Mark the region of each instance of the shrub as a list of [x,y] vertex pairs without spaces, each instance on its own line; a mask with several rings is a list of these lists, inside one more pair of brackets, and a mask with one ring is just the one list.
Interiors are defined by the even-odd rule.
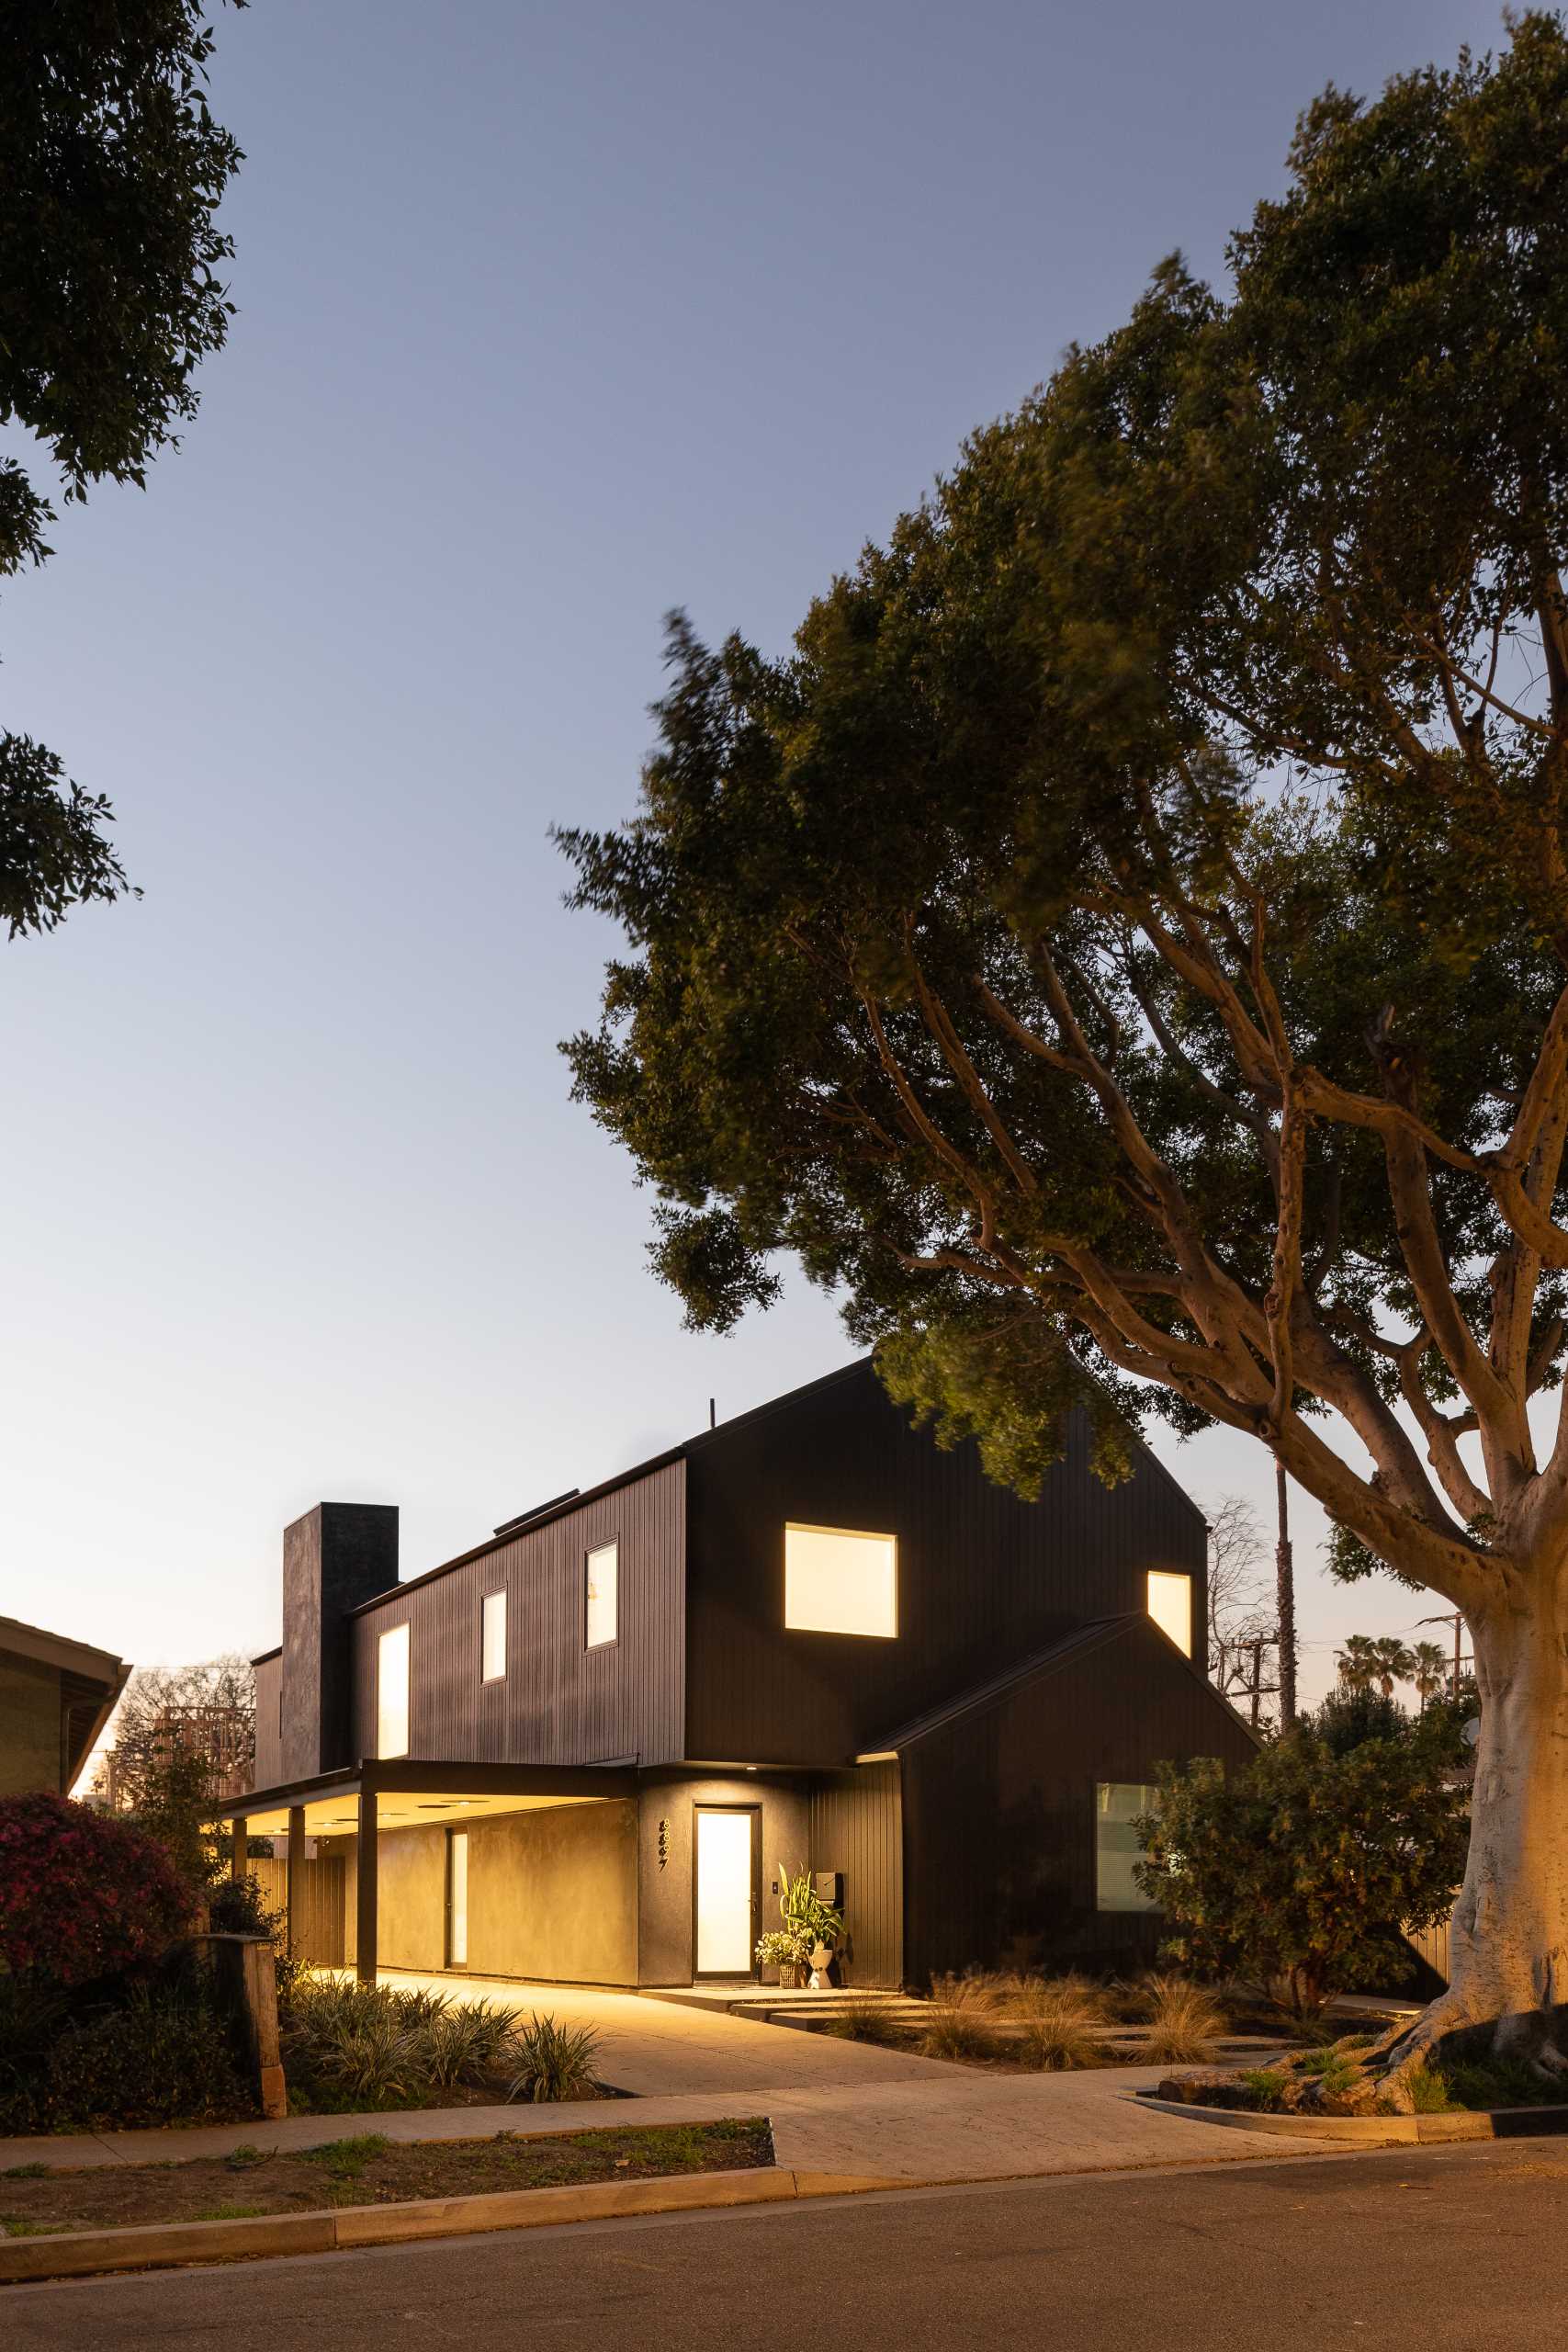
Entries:
[[0,1973],[0,2103],[14,2096],[21,2085],[31,2082],[43,2069],[64,2022],[67,2007],[64,1996],[27,1977]]
[[66,1799],[42,1792],[0,1800],[0,1968],[66,1987],[85,1984],[160,1959],[190,1921],[193,1899],[161,1848],[131,1826]]
[[254,2111],[253,2100],[236,2068],[226,2024],[197,1985],[189,1984],[133,1986],[125,2004],[102,2010],[62,2034],[51,2053],[42,2090],[48,2125],[56,2130],[219,2120]]
[[1071,1973],[1054,1979],[1024,1974],[1007,1981],[1002,1996],[1008,2012],[1021,2020],[1021,2054],[1025,2064],[1045,2071],[1093,2065],[1100,2050],[1092,2030],[1103,2019],[1103,1996],[1088,1980]]
[[1404,1932],[1444,1917],[1465,1866],[1467,1797],[1449,1781],[1451,1741],[1444,1726],[1426,1733],[1418,1722],[1400,1739],[1367,1739],[1338,1757],[1308,1729],[1288,1734],[1229,1776],[1213,1758],[1159,1768],[1159,1809],[1137,1824],[1146,1858],[1134,1873],[1176,1931],[1164,1948],[1173,1961],[1201,1974],[1273,1986],[1297,2017],[1319,2009],[1332,1992],[1369,1984],[1410,1964]]
[[1283,2109],[1286,2085],[1285,2078],[1280,2071],[1266,2068],[1243,2070],[1237,2078],[1246,2095],[1246,2103],[1261,2111],[1278,2111]]
[[998,2007],[998,1987],[993,1979],[976,1975],[960,1977],[948,1974],[933,1978],[931,2002],[919,2044],[923,2054],[938,2059],[961,2060],[991,2055],[996,2048],[995,2023]]
[[835,2009],[828,2030],[836,2036],[877,2046],[893,2047],[902,2046],[907,2035],[897,2012],[886,2001],[864,1993],[851,1993]]
[[595,2073],[600,2037],[591,2029],[562,2028],[547,2014],[542,2017],[535,2013],[526,2024],[518,2026],[515,2036],[517,2071],[507,2092],[508,2099],[542,2102],[593,2098],[601,2089]]
[[1145,2045],[1150,2058],[1159,2062],[1200,2061],[1208,2055],[1224,2029],[1224,2014],[1217,1998],[1201,1986],[1180,1977],[1152,1973],[1145,1977],[1139,1989],[1150,2029]]
[[417,2030],[427,2081],[436,2088],[491,2081],[515,2062],[517,2013],[479,2001],[446,2007]]

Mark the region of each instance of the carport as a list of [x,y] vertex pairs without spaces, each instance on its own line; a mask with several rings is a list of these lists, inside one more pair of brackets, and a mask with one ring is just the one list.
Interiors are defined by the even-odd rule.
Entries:
[[[627,1907],[631,1942],[630,1982],[636,1974],[636,1772],[620,1768],[505,1765],[403,1758],[372,1762],[252,1792],[216,1815],[230,1834],[231,1872],[243,1877],[251,1837],[285,1838],[287,1907],[291,1921],[299,1917],[307,1839],[351,1844],[355,1880],[352,1905],[355,1973],[360,1982],[374,1983],[382,1951],[383,1838],[398,1859],[398,1883],[418,1884],[424,1905],[415,1926],[398,1912],[399,1934],[431,1938],[430,1889],[438,1872],[442,1951],[434,1966],[467,1966],[470,1832],[483,1849],[485,1965],[491,1973],[547,1975],[553,1910],[581,1967],[584,1928],[615,1929],[618,1910]],[[619,1807],[615,1822],[599,1815],[592,1839],[562,1833],[562,1821],[528,1827],[523,1817],[594,1807]],[[510,1921],[521,1965],[502,1968]],[[462,1926],[460,1954],[451,1950],[458,1901]],[[410,1964],[403,1949],[388,1954],[391,1964]]]

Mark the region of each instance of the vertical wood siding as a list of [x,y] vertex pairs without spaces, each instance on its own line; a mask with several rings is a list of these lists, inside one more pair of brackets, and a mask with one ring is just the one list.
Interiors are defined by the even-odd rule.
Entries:
[[252,1784],[258,1789],[277,1786],[283,1779],[282,1745],[279,1707],[282,1679],[281,1655],[263,1660],[255,1668],[255,1752]]
[[1113,1640],[951,1720],[911,1742],[901,1758],[907,1873],[906,1966],[912,1982],[922,1986],[934,1973],[998,1966],[1122,1968],[1152,1961],[1164,1929],[1157,1913],[1101,1912],[1097,1908],[1095,1790],[1098,1782],[1152,1783],[1158,1762],[1216,1755],[1229,1766],[1244,1765],[1258,1751],[1245,1728],[1215,1693],[1190,1673],[1147,1621],[1135,1621]]
[[843,1874],[846,1928],[849,1941],[847,1978],[855,1984],[897,1987],[903,1980],[903,1850],[898,1764],[892,1762],[825,1776],[813,1784],[811,1802],[811,1853],[814,1871],[837,1871]]
[[[1202,1671],[1207,1536],[1201,1514],[1151,1456],[1139,1451],[1132,1478],[1108,1490],[1090,1471],[1086,1421],[1072,1418],[1065,1458],[1047,1475],[1039,1501],[1027,1504],[987,1478],[972,1442],[944,1453],[887,1398],[869,1363],[693,1444],[687,1458],[689,1658],[686,1753],[694,1758],[828,1765],[883,1745],[895,1727],[1091,1620],[1145,1610],[1147,1570],[1165,1567],[1191,1577],[1195,1663]],[[890,1640],[786,1630],[784,1620],[784,1540],[787,1521],[896,1534],[898,1544],[898,1635]]]
[[[344,1960],[345,1866],[342,1855],[320,1855],[303,1862],[300,1918],[289,1924],[289,1939],[294,1956],[315,1965],[343,1966]],[[287,1866],[283,1856],[253,1859],[246,1866],[259,1881],[265,1907],[279,1914],[287,1912]]]
[[[376,1674],[378,1636],[405,1620],[410,1627],[410,1755],[434,1760],[577,1764],[626,1760],[666,1763],[682,1756],[684,1713],[684,1464],[677,1461],[406,1592],[393,1591],[352,1620],[354,1757],[375,1757],[377,1740]],[[617,1639],[591,1652],[584,1649],[584,1564],[587,1552],[614,1539],[618,1544]],[[480,1603],[485,1593],[503,1589],[507,1595],[507,1674],[491,1684],[480,1680]]]

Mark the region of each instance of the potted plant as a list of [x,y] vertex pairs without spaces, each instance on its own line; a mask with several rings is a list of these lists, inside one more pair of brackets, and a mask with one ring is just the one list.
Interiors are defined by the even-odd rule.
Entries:
[[808,1956],[798,1935],[787,1928],[765,1932],[756,1945],[756,1958],[762,1966],[776,1968],[781,1987],[793,1988],[798,1984],[803,1967],[807,1964]]
[[780,1865],[780,1911],[785,1928],[798,1939],[799,1963],[809,1970],[810,1989],[825,1989],[829,1983],[829,1971],[844,1933],[843,1915],[818,1896],[811,1873],[805,1871],[792,1879],[786,1867]]

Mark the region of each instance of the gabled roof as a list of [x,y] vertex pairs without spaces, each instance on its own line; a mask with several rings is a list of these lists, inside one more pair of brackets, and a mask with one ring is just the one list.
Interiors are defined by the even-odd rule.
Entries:
[[6,1617],[0,1617],[0,1649],[56,1669],[61,1677],[60,1690],[65,1735],[65,1786],[68,1791],[82,1771],[130,1677],[130,1666],[114,1654]]
[[1257,1735],[1146,1612],[1134,1611],[1090,1622],[1043,1649],[1027,1656],[999,1674],[972,1687],[908,1722],[862,1753],[899,1753],[938,1730],[972,1713],[980,1712],[1034,1679],[1046,1679],[1068,1666],[1081,1662],[1142,1628],[1168,1654],[1169,1661],[1180,1668],[1256,1742]]

